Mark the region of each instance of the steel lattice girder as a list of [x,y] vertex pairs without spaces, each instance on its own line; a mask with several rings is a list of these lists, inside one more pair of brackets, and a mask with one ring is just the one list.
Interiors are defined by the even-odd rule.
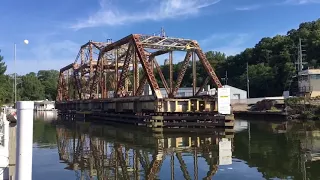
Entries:
[[[161,78],[162,82],[166,87],[168,94],[171,98],[175,97],[185,74],[192,52],[198,56],[201,63],[208,74],[209,78],[215,83],[217,87],[222,87],[221,83],[197,42],[198,41],[186,39],[146,35],[132,34],[113,43],[97,42],[90,41],[86,44],[82,45],[74,64],[71,64],[60,70],[65,71],[69,69],[73,70],[79,93],[79,99],[85,98],[82,94],[89,94],[89,98],[99,98],[98,94],[106,94],[106,79],[103,79],[107,72],[114,72],[113,76],[115,96],[123,96],[127,93],[124,87],[125,80],[128,76],[128,73],[123,73],[128,71],[128,69],[133,67],[133,64],[131,60],[137,58],[144,71],[142,78],[134,79],[134,84],[136,84],[136,88],[132,94],[138,96],[142,94],[145,84],[148,82],[154,95],[158,98],[162,98],[161,92],[154,73],[154,64]],[[173,87],[172,78],[170,83],[166,82],[155,59],[156,56],[172,52],[173,51],[185,51],[187,53],[182,66],[180,70],[174,87]],[[85,85],[80,79],[85,77]],[[97,49],[97,53],[93,54],[93,49]],[[131,53],[130,57],[126,58],[127,53]],[[204,84],[208,82],[206,81],[200,86],[204,88]],[[102,98],[106,98],[106,95],[102,95]],[[130,43],[133,48],[129,49]],[[86,57],[84,51],[88,52]],[[79,63],[79,58],[82,61]]]

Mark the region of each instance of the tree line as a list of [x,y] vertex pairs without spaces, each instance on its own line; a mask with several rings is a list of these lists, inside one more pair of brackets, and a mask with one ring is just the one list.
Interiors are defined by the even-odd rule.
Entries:
[[[17,75],[16,80],[16,87],[17,91],[16,95],[18,100],[42,100],[46,99],[51,100],[55,100],[57,89],[58,78],[59,72],[55,70],[41,70],[36,73],[32,72],[22,76]],[[14,102],[14,74],[5,74],[7,67],[4,62],[4,57],[0,55],[0,104],[9,104]]]
[[[293,77],[297,74],[296,65],[298,54],[298,43],[300,38],[303,46],[303,61],[306,62],[305,68],[320,68],[320,19],[310,22],[305,22],[300,24],[298,29],[289,30],[286,35],[277,35],[273,37],[263,37],[254,47],[245,49],[243,52],[233,56],[228,56],[222,52],[210,51],[206,53],[206,57],[220,78],[224,78],[227,71],[228,76],[228,85],[247,90],[247,63],[248,65],[248,73],[250,88],[250,97],[279,96],[286,90],[290,90],[294,91],[294,87],[298,85],[293,82]],[[22,76],[17,76],[17,100],[34,100],[45,99],[54,100],[56,96],[58,77],[59,72],[55,70],[41,70],[37,73],[32,72]],[[0,53],[0,103],[6,103],[13,102],[13,80],[12,75],[5,74],[7,68]],[[199,87],[208,75],[198,60],[197,62],[197,84]],[[180,87],[192,87],[192,68],[190,62],[184,78]],[[178,72],[182,65],[182,62],[173,65],[174,75],[173,76],[175,80],[178,76]],[[166,79],[169,79],[169,65],[162,65],[161,68]],[[157,73],[156,77],[160,86],[163,87],[162,83]]]
[[[247,91],[247,62],[248,64],[248,72],[250,92],[250,97],[254,97],[277,96],[282,95],[283,91],[289,90],[293,92],[297,91],[297,81],[293,78],[297,73],[296,62],[298,57],[299,39],[301,39],[303,52],[303,61],[306,63],[303,68],[320,68],[320,19],[310,22],[305,22],[300,24],[298,29],[289,30],[286,35],[277,35],[273,37],[263,37],[254,47],[245,49],[243,52],[233,56],[228,56],[222,52],[216,52],[210,51],[206,53],[206,56],[216,73],[220,79],[225,77],[227,71],[227,81],[229,86],[230,85]],[[207,76],[207,74],[199,61],[197,63],[197,85],[199,86]],[[182,86],[187,87],[192,85],[192,70],[191,63],[187,70],[185,78],[183,79]],[[169,66],[165,64],[162,68],[165,77],[169,80]],[[174,65],[174,77],[176,78],[178,74],[178,70],[181,66],[182,62]],[[161,84],[159,75],[157,76],[158,82]]]

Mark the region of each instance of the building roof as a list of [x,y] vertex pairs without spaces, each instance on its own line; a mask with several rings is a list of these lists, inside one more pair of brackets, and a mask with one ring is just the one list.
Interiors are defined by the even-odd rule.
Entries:
[[232,86],[226,85],[224,85],[225,88],[235,89],[236,90],[244,92],[248,92],[246,91]]

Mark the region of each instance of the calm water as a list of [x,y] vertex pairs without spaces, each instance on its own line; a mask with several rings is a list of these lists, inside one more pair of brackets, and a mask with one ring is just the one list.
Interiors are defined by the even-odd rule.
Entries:
[[[166,180],[173,179],[181,180],[186,179],[256,179],[295,179],[299,180],[310,179],[320,179],[320,153],[320,125],[313,122],[298,123],[288,122],[284,123],[248,122],[244,120],[237,120],[236,133],[230,133],[224,130],[214,130],[204,133],[195,132],[183,133],[178,131],[166,132],[162,134],[149,132],[148,129],[135,127],[102,125],[79,122],[66,124],[56,123],[55,119],[53,114],[37,114],[34,124],[33,179],[58,180],[81,179],[149,179],[162,179]],[[231,142],[231,149],[227,146]]]

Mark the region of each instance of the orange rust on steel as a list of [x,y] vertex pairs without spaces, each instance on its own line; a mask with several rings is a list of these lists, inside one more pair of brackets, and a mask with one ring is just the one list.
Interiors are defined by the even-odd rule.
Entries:
[[103,80],[102,79],[100,85],[102,93],[102,98],[104,98],[102,99],[107,98],[107,93],[106,80],[104,77]]
[[101,64],[102,58],[103,60],[104,53],[117,48],[127,43],[132,39],[133,35],[130,35],[126,37],[113,43],[109,44],[103,48],[101,50],[99,54],[98,60],[97,63],[96,71],[92,79],[92,82],[90,90],[90,99],[94,98],[93,95],[93,94],[96,90],[97,86],[96,88],[98,82],[97,81],[97,77],[100,72],[101,74],[102,69]]
[[183,78],[185,75],[186,70],[190,61],[191,53],[189,50],[186,54],[186,55],[181,68],[178,74],[177,81],[176,80],[176,85],[172,93],[173,98],[176,94],[178,90],[179,89],[182,82]]
[[161,68],[155,59],[153,60],[155,61],[153,61],[158,72],[162,82],[166,90],[167,94],[170,94],[170,90],[166,80],[161,70]]
[[130,179],[127,171],[127,168],[124,157],[123,156],[122,147],[119,145],[121,144],[115,143],[115,147],[113,148],[116,148],[117,153],[119,160],[122,171],[122,172],[124,179],[130,180],[128,179]]
[[210,64],[202,50],[199,48],[195,50],[195,51],[204,67],[207,72],[211,78],[211,80],[215,83],[218,88],[221,88],[222,86],[221,82],[220,81]]
[[[104,75],[103,69],[102,68],[102,72],[101,72],[99,77],[100,81],[99,79],[100,84],[101,94],[102,94],[102,98],[105,98],[103,97],[104,91],[103,93],[104,89],[103,84],[103,80],[102,76]],[[104,67],[104,61],[101,61],[102,65],[102,67]],[[97,86],[98,90],[99,90],[99,89]]]
[[[139,82],[139,86],[135,94],[137,95],[135,96],[141,96],[143,92],[145,86],[147,82],[147,77],[145,73],[144,73],[142,78],[141,78]],[[149,62],[151,65],[155,57],[150,55],[149,58],[148,62]],[[154,68],[152,67],[151,67],[152,69]]]
[[132,43],[129,43],[129,45],[128,49],[126,53],[126,57],[123,65],[122,71],[120,75],[120,80],[119,80],[115,96],[117,97],[120,95],[118,94],[123,94],[125,90],[125,81],[127,77],[129,68],[130,61],[131,59],[132,52],[133,46],[132,48]]
[[[222,87],[220,81],[196,41],[180,38],[162,37],[136,34],[132,34],[110,44],[107,42],[96,42],[90,41],[82,46],[77,56],[75,63],[80,60],[81,55],[81,62],[79,67],[72,67],[70,66],[61,70],[73,69],[75,81],[71,81],[68,83],[75,83],[72,85],[78,89],[78,93],[81,92],[78,98],[77,93],[73,93],[69,98],[75,99],[86,98],[89,94],[91,99],[95,97],[99,99],[98,95],[102,94],[103,98],[107,88],[105,87],[106,79],[104,81],[102,76],[105,76],[104,72],[107,70],[112,70],[119,68],[113,64],[114,57],[118,57],[116,62],[121,59],[121,64],[124,63],[126,53],[125,52],[128,48],[127,44],[132,41],[140,63],[144,72],[142,77],[139,81],[139,85],[132,89],[136,92],[131,93],[135,96],[141,95],[145,86],[148,82],[154,94],[160,98],[162,97],[159,86],[155,78],[154,65],[150,57],[168,53],[171,51],[188,51],[195,52],[199,58],[211,80],[219,87]],[[175,97],[181,85],[185,71],[183,65],[179,71],[177,81],[173,87],[170,86],[169,96]],[[92,57],[93,53],[92,49],[100,51],[97,61],[93,61]],[[116,56],[111,56],[109,53],[114,50],[118,50],[122,53]],[[119,77],[122,70],[126,71],[127,68],[123,67],[119,67],[120,73],[116,73]],[[107,63],[106,62],[104,57],[111,58],[111,61]],[[120,78],[115,80],[114,86],[117,86]],[[135,76],[134,83],[138,84],[138,77]],[[61,90],[64,82],[61,81],[59,85]],[[165,89],[168,84],[164,83]],[[165,78],[160,77],[162,81]],[[160,76],[164,73],[161,71]],[[115,91],[117,89],[111,88]],[[59,98],[63,99],[64,97]]]
[[60,69],[60,72],[63,72],[69,69],[73,68],[73,67],[75,63],[72,63]]
[[171,97],[172,97],[173,85],[173,54],[171,50],[169,53],[169,84],[170,86],[169,93],[166,93]]
[[133,72],[134,76],[133,81],[133,96],[136,96],[136,92],[139,85],[139,69],[138,58],[135,51],[133,53]]
[[89,46],[89,58],[90,72],[90,78],[91,78],[94,72],[93,71],[93,63],[92,65],[93,57],[93,52],[92,43],[90,43]]
[[210,169],[207,173],[207,176],[204,178],[203,179],[207,180],[211,180],[212,178],[216,173],[218,169],[217,165],[210,165]]
[[82,48],[80,49],[83,49],[89,46],[89,45],[93,45],[94,47],[100,50],[103,49],[101,47],[96,44],[99,44],[99,42],[96,42],[90,41],[88,42],[80,47]]
[[136,51],[141,62],[142,66],[146,73],[148,81],[151,87],[154,94],[157,89],[159,91],[160,89],[153,72],[153,68],[151,68],[149,62],[147,61],[147,57],[144,51],[143,45],[141,43],[139,39],[140,35],[134,34],[136,35],[133,35],[134,44],[136,48]]
[[191,180],[191,177],[188,171],[186,163],[184,161],[182,156],[180,152],[176,152],[176,156],[180,164],[181,171],[183,172],[183,175],[186,180]]
[[69,99],[67,90],[66,85],[66,84],[63,72],[60,72],[59,79],[58,95],[58,100],[61,101],[65,100],[68,101]]
[[81,89],[82,89],[82,85],[80,81],[80,77],[78,76],[80,76],[78,71],[74,71],[73,74],[74,72],[74,77],[75,83],[76,81],[78,95],[80,100],[82,99],[82,95],[80,94],[82,94]]
[[58,85],[57,90],[57,94],[56,101],[62,101],[62,92],[61,87],[62,89],[61,85],[62,87],[61,73],[59,73]]
[[[147,77],[145,73],[140,80],[139,82],[139,86],[136,92],[136,96],[141,96],[143,92],[145,86],[147,82]],[[150,64],[152,69],[153,69],[153,65],[155,56],[156,56],[168,53],[170,51],[166,50],[161,50],[154,52],[149,55],[149,59],[148,61]]]
[[[102,51],[100,51],[98,60],[96,70],[92,78],[91,77],[90,80],[92,79],[92,81],[91,85],[89,84],[90,89],[89,93],[90,91],[89,96],[90,94],[90,99],[91,99],[95,98],[93,97],[93,93],[96,92],[98,82],[97,81],[97,77],[99,77],[100,72],[101,74],[102,68],[101,70],[102,65],[100,64],[102,64],[102,60],[99,59],[103,58],[103,53],[100,52]],[[97,96],[96,98],[98,98]]]
[[102,49],[100,53],[101,54],[102,52],[102,54],[111,50],[116,49],[116,48],[121,46],[127,43],[132,39],[133,35],[131,35],[133,34],[129,35],[113,43],[109,44],[103,48]]
[[200,95],[199,94],[204,88],[208,83],[210,79],[210,78],[208,75],[205,80],[202,84],[198,90],[195,95],[198,96],[196,95]]
[[153,159],[151,163],[151,166],[148,173],[147,178],[149,180],[154,180],[158,172],[159,172],[165,158],[165,156],[163,156],[161,160],[157,160],[157,158],[154,154]]

